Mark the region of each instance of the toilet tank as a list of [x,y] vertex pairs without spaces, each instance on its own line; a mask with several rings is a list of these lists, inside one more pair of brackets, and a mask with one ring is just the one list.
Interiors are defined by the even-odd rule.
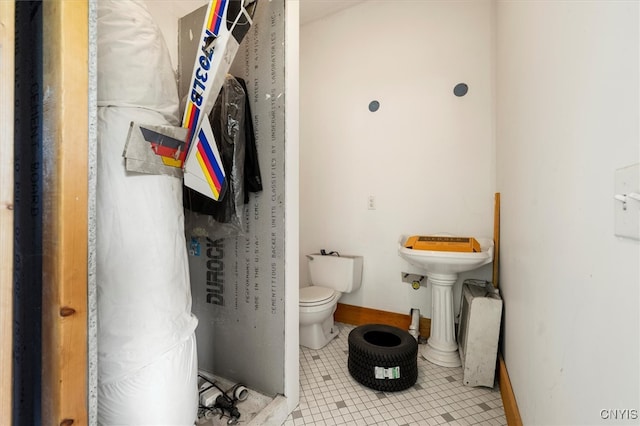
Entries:
[[311,284],[333,289],[340,292],[347,293],[355,291],[360,287],[362,278],[363,256],[357,256],[343,255],[339,256],[331,255],[312,254],[307,256],[308,258],[311,280]]

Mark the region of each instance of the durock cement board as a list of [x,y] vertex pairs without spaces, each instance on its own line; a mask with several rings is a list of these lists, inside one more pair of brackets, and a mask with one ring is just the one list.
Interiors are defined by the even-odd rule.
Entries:
[[[245,234],[213,241],[205,237],[194,237],[190,229],[186,229],[189,256],[194,315],[198,316],[199,324],[196,330],[199,368],[214,374],[246,385],[269,395],[282,394],[284,390],[284,197],[285,116],[284,105],[284,0],[262,1],[258,3],[253,26],[241,44],[230,73],[246,81],[256,137],[256,142],[264,190],[251,196],[244,210]],[[189,77],[194,61],[194,56],[206,8],[202,8],[180,19],[179,34],[180,75]],[[188,84],[181,78],[180,95],[183,100]]]

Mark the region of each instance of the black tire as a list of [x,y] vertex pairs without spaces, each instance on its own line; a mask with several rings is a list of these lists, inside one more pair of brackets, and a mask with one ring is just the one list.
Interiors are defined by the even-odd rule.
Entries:
[[417,361],[418,345],[415,339],[406,331],[392,326],[376,324],[367,324],[355,328],[349,333],[348,340],[349,351],[348,362],[348,371],[354,379],[365,386],[379,391],[392,392],[404,390],[414,385],[418,377]]

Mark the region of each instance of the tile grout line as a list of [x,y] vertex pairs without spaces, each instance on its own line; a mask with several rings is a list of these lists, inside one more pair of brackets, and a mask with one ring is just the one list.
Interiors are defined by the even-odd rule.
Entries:
[[462,385],[462,369],[436,366],[418,357],[418,382],[411,388],[395,393],[374,391],[359,384],[349,375],[347,367],[348,351],[348,334],[355,326],[339,323],[335,323],[340,331],[339,336],[319,351],[300,347],[300,377],[301,381],[300,404],[285,421],[283,426],[311,425],[318,426],[341,425],[421,425],[455,424],[459,425],[486,424],[507,425],[499,390],[495,389],[466,387]]

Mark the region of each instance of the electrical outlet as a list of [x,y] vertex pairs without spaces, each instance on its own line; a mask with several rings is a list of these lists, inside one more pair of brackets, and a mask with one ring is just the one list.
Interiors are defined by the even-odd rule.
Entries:
[[371,195],[369,195],[368,200],[368,209],[371,210],[376,210],[376,203],[375,196]]

